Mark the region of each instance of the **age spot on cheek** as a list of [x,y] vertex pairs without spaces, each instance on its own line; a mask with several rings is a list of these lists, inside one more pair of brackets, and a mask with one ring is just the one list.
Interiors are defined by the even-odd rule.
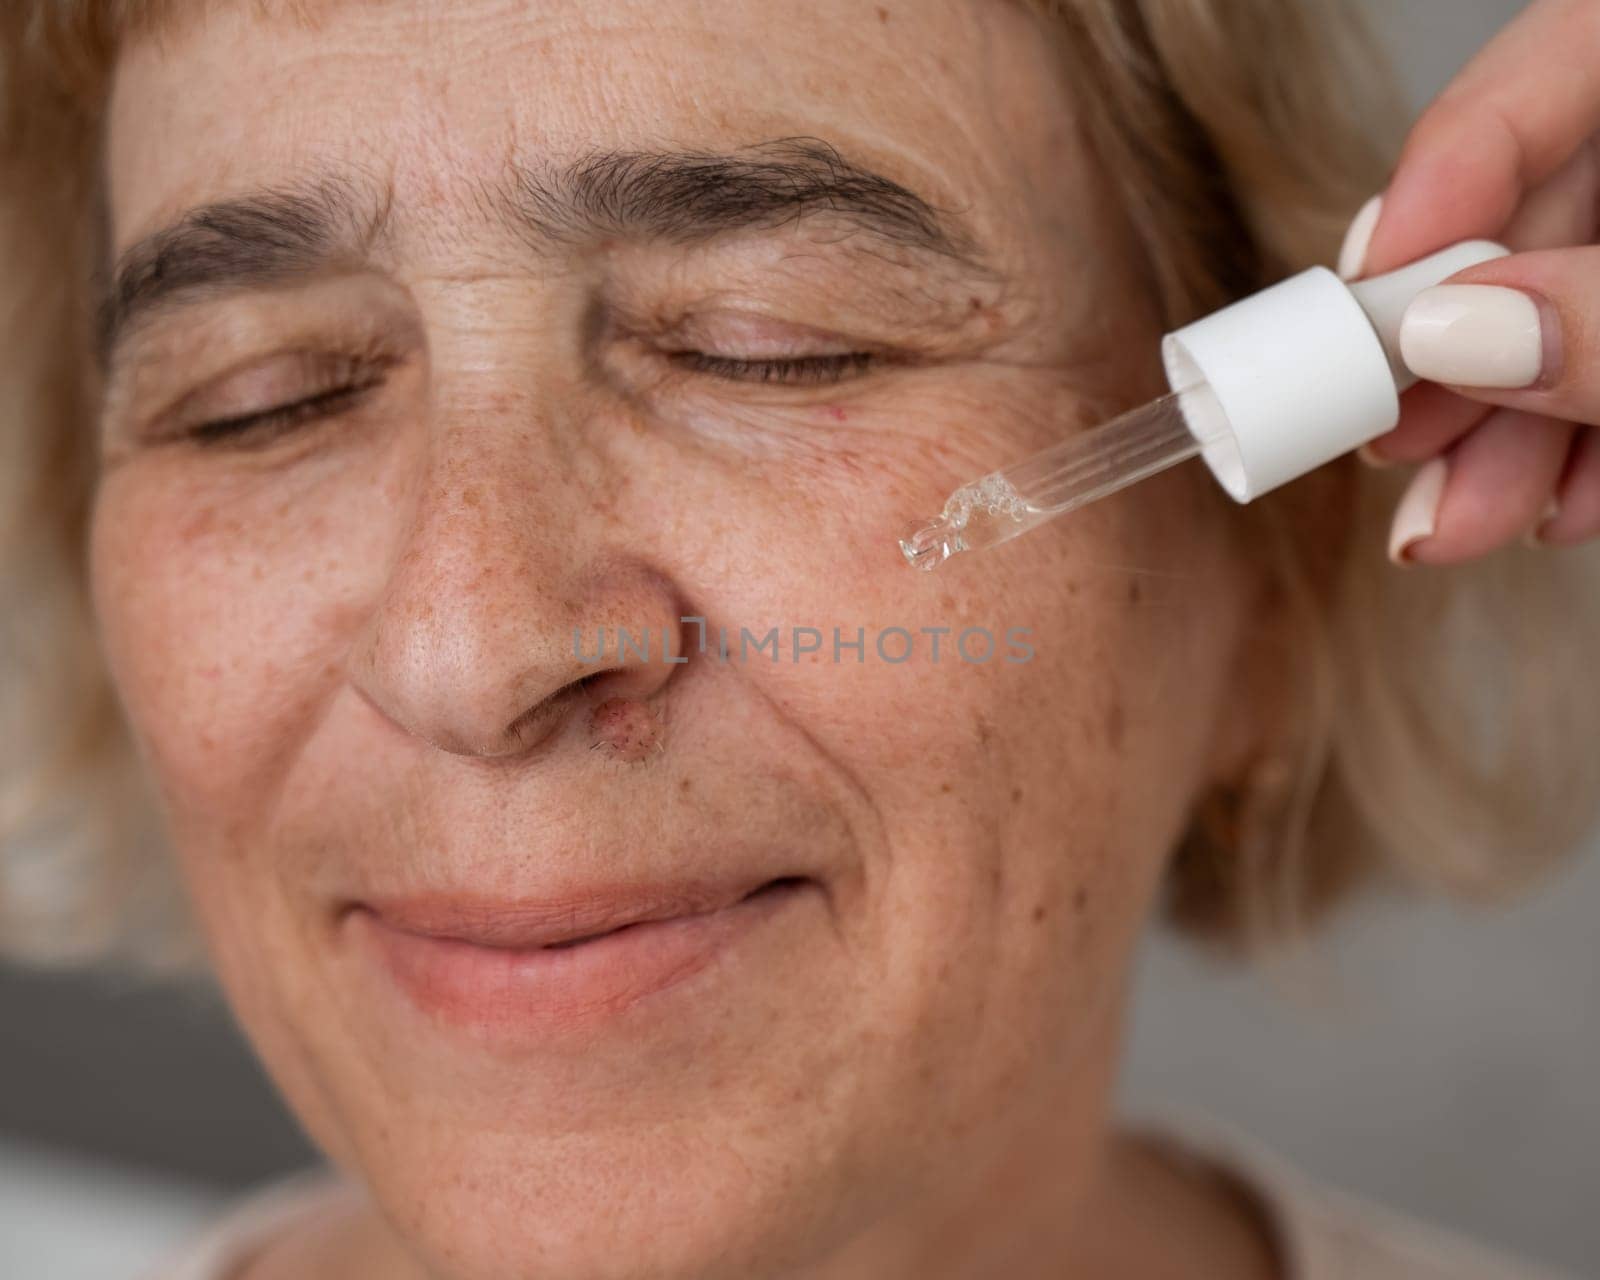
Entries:
[[598,704],[591,715],[590,726],[594,741],[592,749],[602,749],[615,758],[630,763],[639,763],[663,749],[663,727],[658,716],[647,704],[633,699],[615,697]]

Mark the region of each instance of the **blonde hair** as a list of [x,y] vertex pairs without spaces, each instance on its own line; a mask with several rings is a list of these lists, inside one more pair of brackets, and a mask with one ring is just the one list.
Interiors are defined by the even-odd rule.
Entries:
[[[1600,766],[1591,747],[1600,701],[1588,654],[1599,634],[1592,557],[1513,550],[1464,569],[1399,572],[1385,562],[1381,542],[1400,478],[1343,462],[1240,513],[1270,563],[1295,635],[1295,742],[1232,786],[1200,798],[1168,879],[1173,917],[1194,934],[1237,944],[1286,935],[1383,866],[1456,895],[1484,899],[1521,886],[1583,838],[1600,797]],[[39,960],[135,953],[157,964],[189,958],[191,939],[133,744],[96,648],[85,586],[86,531],[94,484],[95,387],[87,309],[100,241],[98,149],[107,82],[120,43],[206,0],[11,0],[0,16],[0,571],[0,859],[0,949]],[[1084,110],[1084,131],[1138,248],[1138,265],[1169,328],[1332,254],[1353,209],[1383,181],[1395,110],[1378,62],[1348,12],[1334,0],[1037,0]]]

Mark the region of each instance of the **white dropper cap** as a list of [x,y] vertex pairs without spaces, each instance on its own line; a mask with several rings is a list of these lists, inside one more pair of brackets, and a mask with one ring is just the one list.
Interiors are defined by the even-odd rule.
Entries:
[[1163,337],[1162,358],[1173,390],[1207,385],[1210,396],[1194,396],[1184,404],[1188,423],[1215,478],[1236,501],[1247,502],[1326,463],[1393,428],[1399,420],[1399,393],[1417,381],[1400,358],[1398,333],[1404,312],[1416,295],[1473,265],[1509,254],[1507,249],[1487,241],[1464,242],[1384,276],[1349,286],[1327,268],[1315,267]]

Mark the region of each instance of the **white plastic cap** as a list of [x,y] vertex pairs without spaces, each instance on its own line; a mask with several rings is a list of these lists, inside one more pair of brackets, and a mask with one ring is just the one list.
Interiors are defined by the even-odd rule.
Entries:
[[1247,502],[1385,433],[1399,421],[1399,393],[1416,381],[1400,359],[1398,333],[1403,313],[1417,294],[1471,266],[1507,254],[1507,249],[1486,241],[1464,242],[1388,275],[1349,286],[1325,268],[1314,268],[1165,336],[1161,348],[1169,382],[1175,392],[1206,383],[1213,395],[1187,399],[1188,426],[1202,445],[1202,457],[1226,491],[1238,502]]

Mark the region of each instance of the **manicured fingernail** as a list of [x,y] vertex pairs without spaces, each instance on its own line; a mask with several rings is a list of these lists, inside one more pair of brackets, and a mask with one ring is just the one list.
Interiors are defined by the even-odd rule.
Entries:
[[1377,469],[1385,469],[1390,468],[1396,464],[1377,453],[1371,441],[1358,447],[1357,454],[1360,460],[1368,466]]
[[1545,532],[1555,521],[1560,513],[1559,502],[1552,496],[1546,504],[1533,528],[1524,536],[1524,543],[1535,549],[1539,549],[1547,545],[1544,539]]
[[1541,309],[1533,297],[1520,290],[1488,285],[1442,285],[1421,292],[1407,308],[1400,329],[1401,356],[1409,368],[1422,379],[1455,386],[1508,389],[1527,388],[1538,380],[1543,368],[1544,349]]
[[1348,281],[1358,279],[1363,273],[1371,242],[1381,215],[1383,198],[1380,194],[1371,198],[1356,215],[1347,231],[1338,259],[1337,272],[1341,278]]
[[1441,458],[1434,458],[1418,469],[1398,503],[1389,534],[1388,554],[1391,561],[1399,566],[1410,563],[1410,551],[1419,542],[1431,536],[1435,531],[1438,508],[1448,474],[1448,464]]

